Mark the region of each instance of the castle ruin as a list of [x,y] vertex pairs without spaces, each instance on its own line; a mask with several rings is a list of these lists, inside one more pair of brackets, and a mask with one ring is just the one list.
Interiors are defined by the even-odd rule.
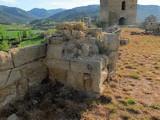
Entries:
[[130,25],[136,23],[137,7],[137,0],[100,0],[100,12],[101,20],[106,21],[110,27],[111,24],[112,25]]
[[65,23],[57,27],[57,32],[47,39],[46,43],[20,48],[15,48],[11,49],[7,52],[0,51],[0,108],[2,108],[7,105],[7,104],[19,99],[22,99],[29,89],[33,87],[38,85],[43,80],[49,76],[50,80],[54,82],[60,82],[66,85],[85,92],[91,96],[96,97],[100,95],[103,91],[105,81],[108,77],[110,73],[116,70],[116,64],[118,56],[119,42],[119,36],[115,34],[111,33],[103,33],[101,28],[84,28],[82,23]]

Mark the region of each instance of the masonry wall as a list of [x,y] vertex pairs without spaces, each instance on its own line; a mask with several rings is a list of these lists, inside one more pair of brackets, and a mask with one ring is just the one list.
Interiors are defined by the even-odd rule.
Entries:
[[40,44],[42,45],[37,45],[21,48],[16,48],[12,49],[8,52],[6,52],[0,51],[0,108],[1,108],[9,103],[14,101],[15,100],[23,98],[23,97],[31,87],[32,87],[39,84],[42,80],[46,78],[47,74],[47,69],[44,63],[44,59],[43,59],[46,55],[46,44]]
[[[103,35],[102,29],[88,29],[84,30],[78,29],[71,24],[71,25],[66,23],[59,28],[56,33],[49,38],[48,43],[48,47],[46,61],[46,66],[48,67],[49,71],[49,76],[52,81],[57,81],[63,83],[68,86],[74,87],[76,89],[81,90],[86,92],[90,95],[95,97],[99,95],[103,92],[104,84],[108,77],[111,72],[116,71],[116,64],[118,55],[119,41],[118,35],[110,33],[104,34]],[[77,25],[75,24],[75,26],[79,26]]]
[[103,33],[101,29],[84,29],[83,23],[65,23],[57,28],[57,32],[50,37],[46,42],[48,43],[46,44],[35,45],[31,46],[22,48],[16,48],[12,49],[8,52],[4,52],[0,51],[0,108],[4,107],[9,103],[16,101],[14,100],[22,99],[29,89],[37,85],[49,75],[50,80],[63,83],[63,84],[85,92],[94,97],[98,96],[103,92],[104,88],[104,83],[108,77],[111,73],[116,71],[116,64],[118,55],[119,43],[119,34],[107,33]]

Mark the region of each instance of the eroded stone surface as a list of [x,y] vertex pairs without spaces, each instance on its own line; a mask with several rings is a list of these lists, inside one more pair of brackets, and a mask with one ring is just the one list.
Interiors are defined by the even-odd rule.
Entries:
[[13,68],[13,63],[12,58],[10,54],[6,52],[0,51],[0,71],[1,71],[7,70]]
[[[68,85],[80,90],[83,90],[87,92],[99,94],[103,92],[103,86],[104,82],[107,78],[109,73],[116,70],[117,55],[120,41],[119,40],[119,35],[112,33],[104,33],[103,34],[102,29],[89,29],[83,28],[81,24],[79,23],[63,23],[63,24],[57,27],[57,31],[54,35],[49,38],[48,51],[46,59],[46,65],[49,69],[50,78],[51,80],[61,82]],[[78,29],[74,26],[80,26],[80,29]]]
[[27,47],[21,48],[17,48],[11,49],[11,54],[12,54],[15,67],[18,67],[24,64],[31,62],[36,59],[41,58],[46,56],[46,45],[44,44],[40,44],[42,45],[35,45]]
[[3,107],[14,100],[16,97],[16,84],[14,84],[12,85],[0,90],[0,108]]

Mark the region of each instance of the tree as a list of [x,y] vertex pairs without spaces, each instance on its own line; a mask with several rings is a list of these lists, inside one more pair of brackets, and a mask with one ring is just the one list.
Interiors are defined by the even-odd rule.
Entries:
[[27,38],[27,31],[25,30],[23,30],[22,34],[22,38]]
[[3,40],[1,44],[0,45],[0,51],[3,50],[3,51],[7,51],[11,46],[11,45],[8,40]]

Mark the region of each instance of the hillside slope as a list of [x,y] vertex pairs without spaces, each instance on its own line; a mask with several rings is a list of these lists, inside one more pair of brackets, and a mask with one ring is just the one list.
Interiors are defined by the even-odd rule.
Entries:
[[66,9],[60,9],[62,8],[58,9],[53,9],[49,10],[37,8],[35,8],[33,9],[29,11],[27,11],[38,18],[46,18],[51,16],[57,13],[64,11]]
[[31,21],[37,19],[35,16],[21,9],[13,7],[1,6],[0,7],[0,23],[26,23]]
[[[52,19],[56,21],[69,21],[78,20],[81,18],[79,17],[84,17],[89,16],[93,18],[99,18],[99,16],[100,10],[99,5],[91,5],[87,6],[79,7],[64,11],[56,14],[50,17]],[[160,19],[160,6],[152,5],[138,5],[137,16],[137,21],[140,22],[144,20],[144,19],[150,15],[155,15],[158,19],[159,21]]]
[[156,16],[159,21],[160,19],[160,6],[152,5],[138,5],[137,17],[137,21],[142,21],[147,17],[151,15],[152,15]]
[[82,17],[87,17],[89,16],[93,18],[95,17],[99,17],[99,5],[88,5],[90,6],[86,6],[78,7],[68,10],[58,13],[50,17],[52,19],[56,21],[68,21],[79,20],[81,16]]

